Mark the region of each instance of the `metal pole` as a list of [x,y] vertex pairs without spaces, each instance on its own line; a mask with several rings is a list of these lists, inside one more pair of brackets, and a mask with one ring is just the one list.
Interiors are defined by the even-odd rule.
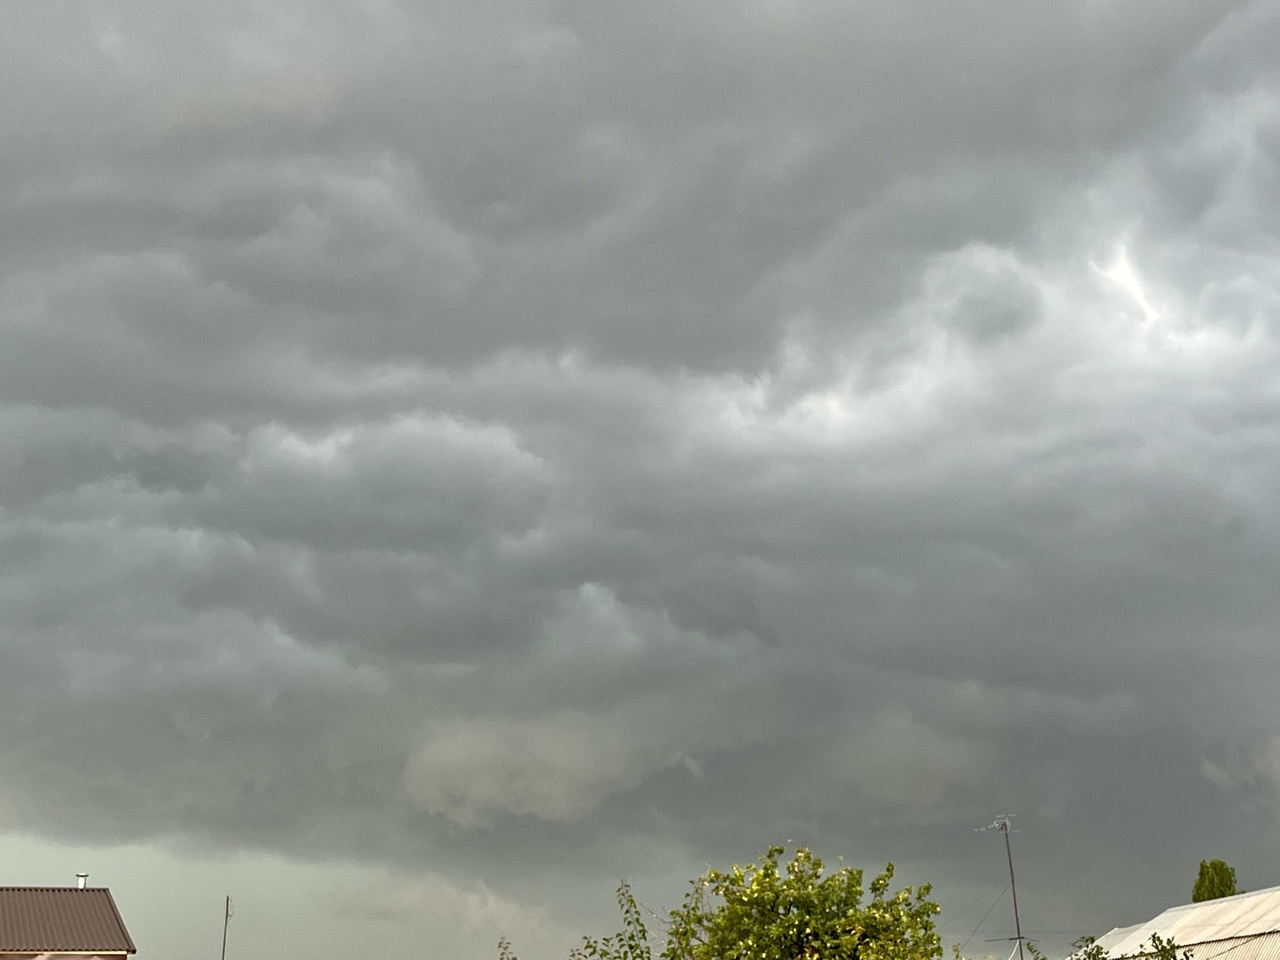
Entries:
[[1016,889],[1016,884],[1011,849],[1010,834],[1011,830],[1010,819],[1012,815],[1002,815],[987,827],[977,828],[979,832],[994,830],[1000,830],[1004,835],[1010,878],[1010,888],[1012,892],[1017,948],[1018,960],[1025,960]]
[[1010,884],[1012,895],[1019,960],[1024,960],[1023,949],[1023,941],[1021,931],[1013,864],[1011,853],[1009,821],[1004,819],[1001,827],[1004,837],[1010,876]]
[[222,945],[221,954],[222,960],[225,960],[226,954],[227,930],[231,911],[229,894],[226,898],[224,909],[224,926],[222,938]]

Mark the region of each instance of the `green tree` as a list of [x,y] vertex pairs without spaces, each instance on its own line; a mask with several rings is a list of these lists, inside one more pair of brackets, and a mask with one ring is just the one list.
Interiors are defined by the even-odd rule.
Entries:
[[863,903],[862,871],[845,867],[824,876],[824,862],[802,847],[784,868],[779,864],[785,848],[773,847],[753,867],[713,870],[693,882],[681,908],[671,911],[667,946],[661,957],[668,960],[940,960],[942,943],[933,920],[940,908],[929,899],[930,885],[889,892],[893,874],[892,863],[869,884],[870,900]]
[[1243,891],[1236,890],[1236,871],[1221,859],[1201,860],[1198,876],[1193,887],[1192,901],[1196,903],[1235,895]]
[[[942,960],[941,940],[933,921],[940,908],[930,898],[929,885],[889,892],[894,872],[892,863],[869,884],[870,899],[864,900],[862,871],[845,867],[827,874],[822,860],[803,847],[784,865],[784,847],[772,847],[755,865],[710,871],[693,881],[681,906],[669,912],[662,960]],[[653,946],[638,903],[624,882],[616,894],[622,917],[622,931],[604,939],[587,938],[570,954],[571,960],[651,960]],[[499,945],[499,960],[517,960],[505,938]]]
[[[616,898],[622,917],[623,929],[617,934],[602,938],[584,937],[582,945],[571,950],[569,954],[570,960],[651,960],[650,936],[643,919],[639,905],[631,891],[628,883],[623,880],[616,892]],[[518,960],[508,939],[504,937],[499,940],[499,960]]]
[[1149,957],[1153,960],[1191,960],[1192,956],[1190,950],[1179,947],[1172,938],[1161,938],[1158,933],[1153,933],[1150,940],[1151,950],[1142,954],[1143,957]]
[[638,904],[627,883],[623,880],[616,892],[616,898],[622,916],[623,928],[618,934],[600,939],[584,937],[582,946],[570,951],[570,960],[651,960],[650,938]]

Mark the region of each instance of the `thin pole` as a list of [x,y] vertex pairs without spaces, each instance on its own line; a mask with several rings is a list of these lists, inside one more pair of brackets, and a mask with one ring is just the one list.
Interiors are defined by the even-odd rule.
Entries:
[[1010,884],[1012,895],[1019,960],[1024,960],[1023,949],[1023,941],[1021,931],[1013,864],[1011,852],[1009,823],[1008,819],[1003,819],[1002,826],[1010,875]]
[[1018,960],[1025,960],[1016,889],[1016,885],[1011,851],[1010,834],[1011,830],[1010,819],[1011,815],[1002,815],[987,827],[977,828],[979,832],[998,830],[1004,834],[1006,853],[1010,877],[1010,888],[1012,892],[1017,948]]
[[223,910],[223,960],[227,960],[227,925],[232,917],[232,900],[228,894],[227,901],[227,905]]

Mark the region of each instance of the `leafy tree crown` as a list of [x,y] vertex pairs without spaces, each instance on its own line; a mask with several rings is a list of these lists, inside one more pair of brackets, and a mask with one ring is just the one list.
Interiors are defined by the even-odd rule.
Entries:
[[1236,874],[1234,869],[1221,859],[1201,860],[1197,878],[1193,887],[1192,902],[1200,902],[1232,896],[1244,891],[1239,891],[1236,886]]
[[[941,909],[930,898],[930,885],[890,891],[895,868],[890,864],[864,888],[862,871],[846,867],[828,873],[822,860],[803,847],[784,863],[785,847],[772,847],[755,865],[710,871],[692,882],[681,906],[668,914],[665,946],[659,955],[664,960],[941,960],[941,941],[933,919]],[[618,889],[617,899],[622,916],[622,931],[601,939],[587,937],[570,954],[571,960],[652,960],[652,942],[639,905],[625,882]],[[500,960],[516,960],[507,941],[500,941]]]

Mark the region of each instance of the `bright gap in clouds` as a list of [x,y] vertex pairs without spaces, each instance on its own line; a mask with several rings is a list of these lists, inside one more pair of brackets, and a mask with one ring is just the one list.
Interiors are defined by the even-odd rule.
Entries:
[[1142,312],[1144,324],[1149,325],[1163,316],[1149,301],[1147,291],[1142,279],[1132,262],[1126,245],[1122,244],[1117,247],[1116,253],[1110,265],[1104,269],[1092,264],[1093,269],[1108,280],[1129,297]]

